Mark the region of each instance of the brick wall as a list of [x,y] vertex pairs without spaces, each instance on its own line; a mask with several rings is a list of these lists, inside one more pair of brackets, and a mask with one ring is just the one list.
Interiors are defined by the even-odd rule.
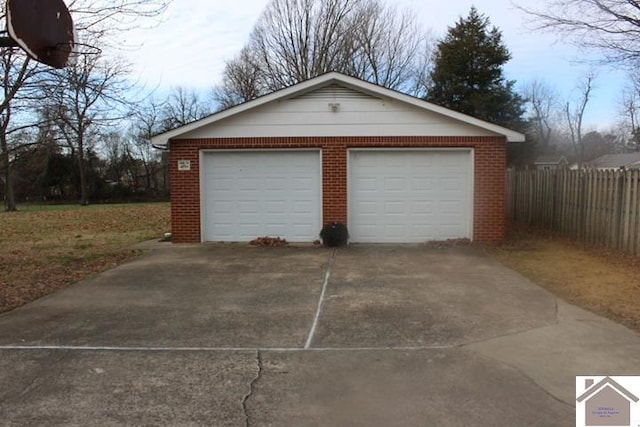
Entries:
[[[322,149],[323,211],[323,222],[338,221],[347,224],[347,149],[354,148],[395,147],[400,148],[442,148],[446,147],[465,148],[474,148],[474,224],[473,237],[475,241],[488,242],[503,240],[505,231],[505,189],[506,143],[504,137],[317,137],[298,138],[247,138],[176,140],[171,142],[170,165],[172,226],[172,241],[177,243],[201,241],[200,233],[199,152],[203,149],[281,149],[314,148]],[[191,160],[190,171],[178,171],[177,160]]]

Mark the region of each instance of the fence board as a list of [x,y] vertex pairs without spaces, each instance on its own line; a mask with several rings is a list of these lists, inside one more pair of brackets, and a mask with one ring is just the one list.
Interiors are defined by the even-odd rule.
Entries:
[[555,171],[508,171],[507,176],[507,200],[506,207],[508,219],[514,222],[548,229],[593,245],[605,246],[622,250],[631,254],[640,255],[640,170],[624,171],[578,171],[559,170]]
[[640,175],[640,171],[634,171],[632,176],[630,185],[631,189],[630,216],[630,223],[629,238],[631,247],[635,255],[640,255],[640,245],[637,244],[633,236],[638,236],[638,240],[640,240],[640,199],[638,199],[638,183]]

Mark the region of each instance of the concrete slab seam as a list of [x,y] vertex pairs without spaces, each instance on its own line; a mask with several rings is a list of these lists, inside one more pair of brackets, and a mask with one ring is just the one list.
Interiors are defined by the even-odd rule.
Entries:
[[540,384],[518,367],[507,362],[503,360],[478,352],[472,350],[468,350],[485,359],[495,362],[498,362],[516,371],[535,386],[542,391],[547,395],[558,402],[567,406],[571,408],[575,409],[575,403],[571,403],[564,400],[556,396],[550,392],[546,389]]
[[319,320],[326,291],[330,278],[333,265],[335,261],[337,250],[333,248],[329,261],[322,288],[314,318],[311,329],[304,347],[305,349],[309,349],[312,343],[317,327]]
[[242,352],[246,353],[265,352],[346,352],[371,351],[410,351],[433,350],[443,350],[460,348],[464,345],[442,345],[420,346],[376,347],[328,347],[322,348],[316,347],[307,349],[299,347],[284,347],[280,348],[276,347],[179,347],[127,347],[105,346],[23,346],[0,346],[0,352],[5,351],[75,351],[98,352],[181,352],[189,353],[204,352]]
[[257,382],[261,379],[263,370],[263,364],[261,352],[257,350],[256,355],[257,367],[257,371],[256,376],[252,380],[249,385],[249,392],[244,397],[242,402],[242,406],[245,419],[245,426],[248,427],[251,425],[249,412],[248,409],[248,403],[250,398],[254,395],[256,388]]
[[465,347],[488,342],[494,340],[517,336],[538,330],[555,327],[559,325],[560,321],[556,319],[552,322],[546,325],[510,332],[504,334],[487,337],[471,341],[460,343],[456,345],[452,345],[452,347],[456,347],[463,348]]

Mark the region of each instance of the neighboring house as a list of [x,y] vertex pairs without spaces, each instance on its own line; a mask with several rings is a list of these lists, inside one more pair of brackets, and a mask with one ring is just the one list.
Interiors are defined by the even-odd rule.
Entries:
[[505,231],[505,174],[507,141],[524,141],[524,135],[355,78],[332,72],[262,97],[152,138],[153,145],[166,145],[170,150],[170,174],[173,242],[248,241],[261,236],[278,236],[293,242],[311,242],[317,238],[324,223],[341,222],[348,226],[351,242],[421,242],[431,240],[466,238],[481,241],[495,241],[503,238]]
[[634,153],[612,154],[603,155],[589,162],[585,162],[584,167],[587,168],[601,170],[635,169],[640,169],[640,152]]
[[630,426],[631,402],[638,402],[639,398],[631,393],[615,381],[609,377],[605,377],[604,379],[595,384],[593,380],[588,380],[585,385],[586,391],[576,399],[578,403],[585,402],[585,421],[587,426]]
[[535,169],[540,170],[550,170],[563,169],[568,167],[568,162],[565,156],[561,155],[544,155],[538,157],[534,163]]

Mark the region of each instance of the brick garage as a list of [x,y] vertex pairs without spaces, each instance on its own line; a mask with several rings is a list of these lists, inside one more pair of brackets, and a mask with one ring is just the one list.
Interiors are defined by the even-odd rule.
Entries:
[[521,134],[337,73],[330,73],[154,137],[153,144],[166,144],[170,150],[172,233],[174,242],[243,241],[266,235],[279,235],[294,241],[314,241],[323,224],[335,221],[347,224],[355,241],[403,242],[465,237],[478,241],[497,241],[504,237],[506,142],[523,140]]

